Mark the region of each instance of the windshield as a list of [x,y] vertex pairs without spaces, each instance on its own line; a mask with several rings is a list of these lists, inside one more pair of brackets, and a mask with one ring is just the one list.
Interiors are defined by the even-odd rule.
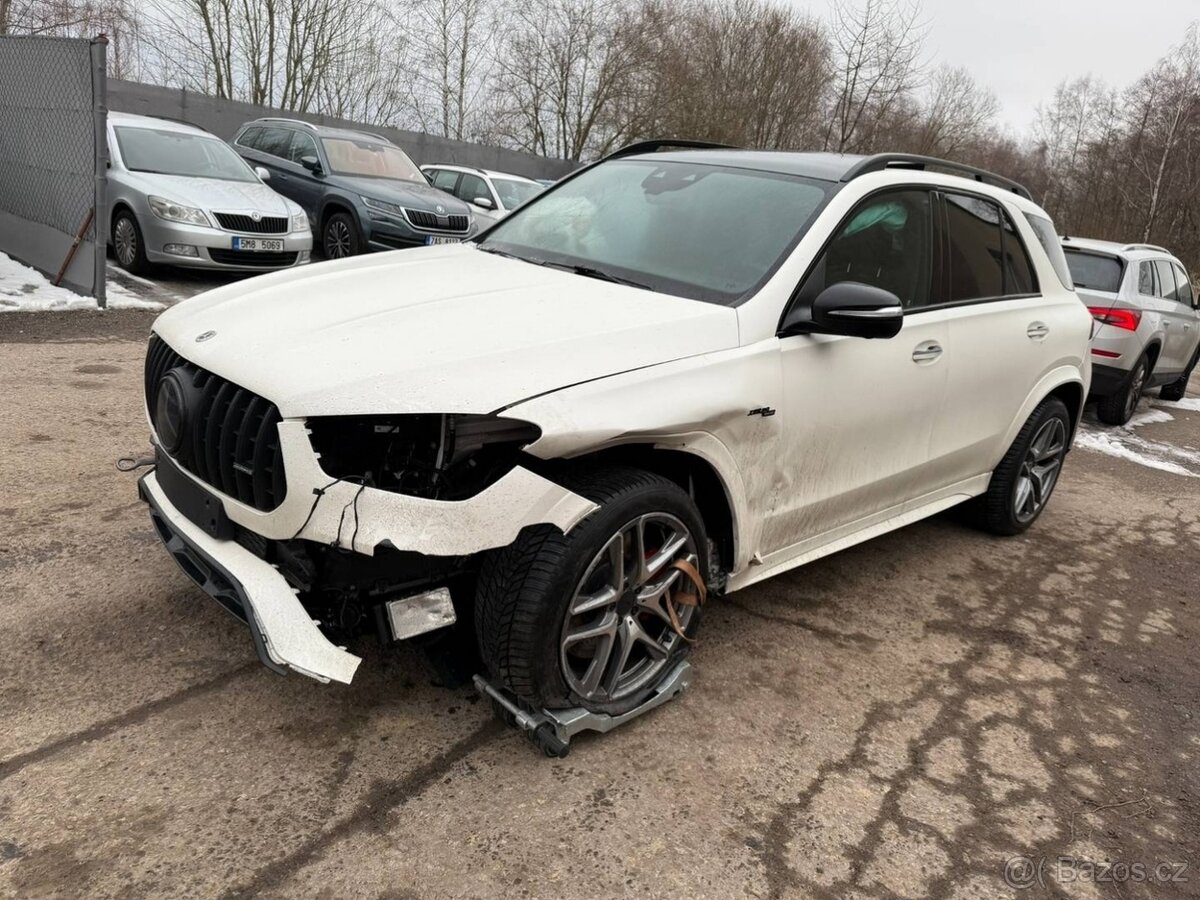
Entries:
[[543,186],[534,182],[521,181],[510,179],[493,177],[492,182],[502,204],[505,209],[512,210],[524,203],[544,190]]
[[1116,257],[1068,249],[1064,249],[1065,254],[1075,287],[1092,290],[1114,293],[1119,291],[1123,270],[1122,262]]
[[712,165],[644,160],[615,160],[585,171],[518,210],[492,229],[479,245],[542,264],[587,268],[664,293],[731,306],[756,289],[770,276],[802,236],[834,185],[799,177]]
[[122,126],[115,128],[120,154],[126,168],[132,171],[245,182],[254,182],[258,180],[246,163],[228,145],[216,138],[192,133]]
[[415,181],[425,182],[425,178],[413,161],[401,150],[394,146],[366,139],[338,138],[324,138],[323,142],[332,171],[337,174]]

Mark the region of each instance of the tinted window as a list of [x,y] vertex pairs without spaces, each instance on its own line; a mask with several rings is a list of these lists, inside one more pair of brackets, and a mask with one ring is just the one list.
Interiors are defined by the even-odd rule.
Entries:
[[1004,296],[1002,261],[1003,254],[999,207],[991,201],[961,195],[947,194],[946,202],[949,247],[950,303]]
[[1194,292],[1189,278],[1184,270],[1179,265],[1172,266],[1175,271],[1177,287],[1177,293],[1179,301],[1189,306],[1194,306]]
[[456,185],[459,173],[454,171],[446,170],[435,170],[433,177],[433,185],[452,194]]
[[711,302],[733,304],[757,288],[770,276],[807,230],[834,184],[801,177],[685,161],[658,161],[651,159],[617,159],[584,171],[547,193],[528,201],[490,230],[479,246],[550,264],[591,267],[645,285],[655,291]]
[[1178,292],[1171,264],[1164,260],[1156,260],[1154,264],[1157,270],[1158,280],[1158,296],[1171,300],[1178,300]]
[[257,150],[257,142],[261,136],[262,128],[257,126],[246,129],[237,140],[237,144]]
[[485,198],[491,201],[491,193],[485,181],[477,176],[463,173],[456,195],[467,202],[471,202],[478,198]]
[[303,157],[308,156],[319,158],[314,139],[311,135],[299,132],[292,132],[291,141],[287,159],[299,165]]
[[1154,287],[1154,268],[1152,263],[1148,261],[1144,261],[1139,264],[1139,273],[1138,290],[1139,294],[1147,296],[1153,296],[1155,292]]
[[1063,286],[1069,290],[1073,290],[1073,280],[1060,241],[1056,233],[1053,223],[1045,217],[1025,212],[1024,216],[1030,225]]
[[1115,257],[1089,252],[1067,249],[1065,254],[1075,286],[1079,288],[1114,293],[1119,290],[1123,269],[1121,261]]
[[280,158],[287,158],[291,142],[291,133],[288,129],[274,128],[264,128],[261,134],[256,138],[255,149]]
[[924,191],[898,191],[874,196],[863,203],[840,229],[818,261],[801,294],[806,299],[814,297],[831,284],[850,281],[862,283],[885,289],[898,296],[905,309],[929,305],[932,234],[931,195]]
[[1024,295],[1034,293],[1037,288],[1030,259],[1022,241],[1016,231],[1015,225],[1003,209],[1001,224],[1003,235],[1004,263],[1004,295]]

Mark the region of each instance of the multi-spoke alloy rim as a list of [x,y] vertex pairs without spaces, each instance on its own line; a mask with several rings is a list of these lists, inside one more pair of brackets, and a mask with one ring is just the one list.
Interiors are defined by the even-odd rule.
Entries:
[[1018,475],[1014,496],[1014,512],[1019,522],[1028,522],[1043,508],[1055,486],[1061,467],[1066,445],[1066,428],[1062,420],[1056,417],[1042,424],[1031,443]]
[[137,242],[136,233],[132,222],[127,218],[122,217],[117,222],[113,237],[117,258],[122,265],[131,265],[136,256]]
[[[679,640],[666,606],[670,592],[676,589],[682,573],[670,564],[678,560],[698,561],[695,542],[688,528],[677,517],[664,513],[653,513],[637,517],[620,528],[595,555],[574,591],[564,622],[560,644],[561,669],[569,686],[579,696],[589,701],[612,702],[626,698],[649,685],[661,672]],[[695,609],[678,605],[676,612],[681,627],[686,629]]]
[[326,256],[333,258],[344,258],[350,254],[351,237],[349,228],[345,222],[336,219],[328,225],[326,232],[325,248]]
[[1135,408],[1140,399],[1146,376],[1145,367],[1139,364],[1133,375],[1128,394],[1125,401],[1125,413],[1127,419],[1132,416]]

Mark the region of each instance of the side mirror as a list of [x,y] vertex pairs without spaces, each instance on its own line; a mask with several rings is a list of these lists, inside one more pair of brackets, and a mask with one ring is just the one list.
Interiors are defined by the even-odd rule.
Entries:
[[307,155],[300,158],[300,162],[303,167],[311,172],[315,175],[322,174],[322,168],[319,160],[316,156]]
[[270,181],[270,174],[269,170],[262,166],[254,166],[254,172],[261,182],[266,183]]
[[903,309],[899,298],[891,292],[872,286],[856,282],[843,282],[826,287],[813,301],[810,308],[793,308],[784,320],[780,333],[786,335],[813,333],[842,335],[867,338],[892,338],[899,332],[903,324]]
[[494,208],[494,202],[489,198],[480,196],[473,199],[472,203],[481,209],[490,210]]

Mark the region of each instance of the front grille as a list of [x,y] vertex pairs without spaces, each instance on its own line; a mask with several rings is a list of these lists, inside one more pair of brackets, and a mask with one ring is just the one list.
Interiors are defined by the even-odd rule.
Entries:
[[425,211],[406,209],[405,213],[411,224],[418,229],[465,233],[469,228],[470,222],[469,216],[459,215],[439,216],[434,213]]
[[209,257],[214,261],[221,264],[257,267],[276,267],[291,266],[296,262],[297,252],[268,252],[238,251],[208,248]]
[[258,234],[286,234],[289,229],[289,219],[285,217],[261,217],[257,222],[249,215],[222,213],[218,212],[214,214],[221,228],[231,231]]
[[263,511],[275,510],[283,500],[286,492],[285,472],[277,425],[282,420],[276,406],[265,399],[184,359],[156,335],[151,335],[145,363],[145,396],[151,415],[155,414],[158,389],[163,376],[172,369],[182,368],[185,380],[195,389],[189,392],[182,445],[173,458],[196,477],[224,494]]

